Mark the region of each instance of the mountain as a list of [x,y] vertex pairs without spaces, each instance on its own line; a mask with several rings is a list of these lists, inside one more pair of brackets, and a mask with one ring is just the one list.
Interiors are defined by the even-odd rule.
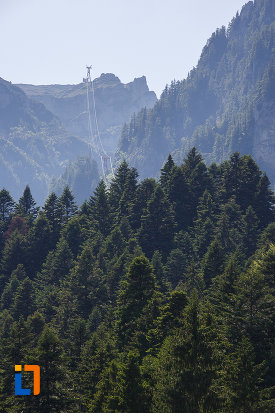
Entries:
[[71,162],[66,166],[65,170],[61,176],[57,180],[53,180],[50,186],[50,192],[54,192],[56,195],[60,196],[64,189],[64,187],[68,185],[72,191],[75,198],[79,206],[86,200],[88,200],[95,189],[100,179],[97,162],[90,157],[86,156],[78,157],[78,158],[75,162]]
[[31,99],[19,88],[0,78],[0,165],[1,187],[8,187],[12,195],[17,198],[22,195],[24,187],[29,184],[35,198],[39,203],[43,201],[48,192],[48,187],[53,176],[59,176],[70,159],[76,159],[76,154],[81,155],[87,154],[89,149],[87,144],[81,139],[76,137],[64,130],[59,119],[46,109],[44,105]]
[[[145,76],[138,78],[127,84],[123,84],[114,74],[106,73],[97,78],[93,82],[94,92],[99,129],[105,150],[109,153],[115,152],[123,124],[129,121],[133,113],[138,111],[144,107],[151,108],[157,100],[155,93],[149,90]],[[87,105],[87,82],[74,85],[43,85],[39,86],[22,84],[18,85],[27,95],[36,101],[41,103],[61,120],[64,127],[71,133],[87,140],[89,139]],[[93,109],[92,89],[90,87],[89,91],[90,107]]]
[[155,176],[169,153],[180,163],[191,147],[196,146],[207,163],[224,161],[233,151],[238,151],[242,154],[251,154],[263,170],[267,172],[272,181],[275,182],[275,66],[274,60],[275,46],[275,4],[273,0],[256,0],[248,2],[232,20],[227,29],[223,27],[214,32],[203,49],[197,66],[190,71],[187,78],[181,81],[174,81],[165,89],[153,108],[149,110],[143,109],[124,126],[119,144],[118,160],[125,158],[133,165],[137,167],[142,177]]

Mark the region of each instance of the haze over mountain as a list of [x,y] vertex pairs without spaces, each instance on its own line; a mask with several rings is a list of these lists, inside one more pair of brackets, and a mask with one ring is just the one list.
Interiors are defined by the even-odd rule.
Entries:
[[[115,152],[118,142],[123,124],[128,121],[133,113],[138,111],[144,107],[151,108],[157,100],[156,95],[153,91],[149,91],[145,76],[139,78],[135,78],[134,81],[124,85],[114,74],[106,73],[93,81],[94,92],[99,129],[105,150],[109,153]],[[81,83],[74,85],[49,85],[45,86],[27,85],[18,85],[28,96],[41,103],[61,120],[65,128],[72,133],[89,141],[89,135],[87,113],[87,100],[86,95],[87,90],[86,83]],[[90,106],[93,107],[92,90],[89,89]]]
[[119,145],[117,160],[125,158],[138,169],[142,177],[155,176],[171,151],[177,161],[181,161],[192,146],[196,146],[203,156],[207,163],[224,161],[234,151],[252,155],[263,170],[268,173],[273,182],[275,182],[275,76],[274,56],[275,44],[274,38],[275,28],[274,18],[275,14],[275,4],[273,0],[257,0],[248,2],[232,20],[227,29],[223,27],[215,31],[204,47],[197,66],[191,70],[187,78],[179,82],[174,81],[166,88],[152,110],[142,110],[124,127]]
[[[80,202],[89,197],[99,178],[97,167],[89,157],[91,153],[88,144],[88,120],[86,94],[86,85],[82,83],[77,85],[52,85],[44,86],[22,85],[20,88],[2,79],[0,79],[0,138],[1,142],[0,157],[1,186],[7,187],[13,196],[17,198],[21,195],[25,186],[29,184],[36,200],[41,204],[50,189],[59,190],[59,186],[76,182],[86,188],[82,191],[76,190]],[[105,150],[114,153],[123,123],[129,120],[132,113],[145,106],[151,107],[157,99],[155,93],[149,91],[145,77],[141,77],[126,85],[122,84],[114,74],[103,74],[94,81],[95,95],[99,126]],[[96,154],[92,152],[92,157],[96,159]],[[64,181],[67,176],[69,182]],[[70,169],[65,171],[66,166]]]
[[13,196],[17,197],[21,196],[24,188],[28,184],[30,185],[37,201],[41,203],[47,194],[52,175],[60,175],[69,159],[75,160],[77,154],[82,155],[87,154],[89,149],[87,144],[81,139],[70,134],[63,128],[59,119],[46,109],[44,105],[34,101],[27,97],[21,89],[0,78],[0,165],[1,187],[9,188],[9,190]]

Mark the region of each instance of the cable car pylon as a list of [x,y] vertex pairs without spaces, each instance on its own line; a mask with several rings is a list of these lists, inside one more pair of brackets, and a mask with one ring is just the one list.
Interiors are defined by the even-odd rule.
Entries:
[[[87,110],[88,114],[88,125],[90,142],[91,148],[93,148],[100,158],[101,160],[102,173],[105,183],[107,183],[107,179],[108,161],[110,161],[110,167],[113,178],[114,176],[114,172],[112,164],[111,156],[107,154],[103,146],[98,125],[95,97],[93,81],[91,77],[91,72],[92,66],[86,66],[87,74],[86,78],[83,78],[83,82],[86,83]],[[91,111],[89,93],[89,89],[91,89],[92,97],[92,116],[91,115]],[[93,126],[92,117],[93,118],[95,129]]]

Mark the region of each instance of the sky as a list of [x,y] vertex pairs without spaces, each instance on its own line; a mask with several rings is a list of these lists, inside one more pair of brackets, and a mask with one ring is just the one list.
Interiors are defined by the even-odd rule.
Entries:
[[92,65],[92,78],[98,77],[102,73],[115,73],[124,84],[145,74],[150,89],[159,95],[167,83],[174,79],[182,80],[197,63],[204,45],[215,29],[227,25],[236,13],[248,1],[242,0],[0,0],[0,77],[15,83],[48,84],[73,84],[80,83],[86,72],[86,65]]

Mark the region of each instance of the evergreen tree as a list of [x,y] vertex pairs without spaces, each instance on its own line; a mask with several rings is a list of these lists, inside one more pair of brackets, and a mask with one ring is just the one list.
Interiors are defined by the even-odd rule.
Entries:
[[119,341],[123,347],[128,344],[134,333],[137,326],[137,320],[141,315],[142,311],[151,299],[154,293],[155,279],[152,268],[147,258],[141,256],[134,259],[131,264],[128,272],[126,276],[126,279],[119,294],[118,302],[117,321],[117,333]]
[[34,297],[34,289],[32,281],[27,277],[26,277],[20,285],[17,290],[14,299],[14,303],[12,311],[13,311],[14,317],[18,320],[20,316],[23,316],[25,320],[29,315],[33,314],[34,310],[35,310]]
[[185,178],[181,168],[176,166],[174,166],[170,172],[169,178],[166,184],[166,192],[169,200],[173,206],[175,214],[175,218],[177,225],[178,230],[185,228],[191,224],[191,217],[192,213],[190,209],[190,195],[188,186]]
[[274,220],[274,202],[275,204],[274,196],[270,188],[270,182],[266,174],[263,174],[258,183],[257,187],[255,203],[255,211],[260,222],[260,227],[263,228]]
[[62,237],[58,243],[55,251],[50,251],[44,264],[43,264],[41,273],[38,277],[39,288],[43,288],[44,286],[56,284],[58,285],[65,277],[69,272],[72,267],[73,261],[72,263],[73,256],[68,244]]
[[55,246],[58,239],[60,233],[62,217],[62,213],[63,209],[61,204],[59,202],[58,198],[55,193],[51,193],[46,200],[43,209],[47,219],[48,219],[51,228],[52,234],[52,247],[54,247]]
[[36,207],[36,203],[33,198],[30,189],[31,188],[27,185],[25,189],[21,198],[20,198],[16,207],[15,213],[18,215],[21,215],[29,217],[30,221],[34,221],[38,214],[39,209],[40,208]]
[[217,222],[216,231],[216,237],[218,241],[223,249],[224,253],[231,254],[235,252],[237,248],[241,245],[243,246],[244,228],[244,223],[239,205],[236,203],[235,198],[231,198],[226,204],[222,206],[220,215]]
[[65,222],[70,218],[75,215],[77,211],[77,207],[75,201],[74,202],[74,197],[69,187],[67,185],[64,189],[59,201],[61,206],[63,210],[63,219]]
[[252,255],[255,251],[259,235],[259,221],[255,213],[255,212],[251,206],[250,205],[247,209],[245,214],[243,218],[244,222],[244,236],[243,234],[244,240],[244,247],[246,251],[246,253],[248,257]]
[[186,181],[189,187],[190,193],[189,203],[190,207],[190,214],[189,221],[186,225],[190,225],[195,216],[196,209],[200,198],[203,194],[206,189],[210,186],[210,180],[206,166],[202,159],[201,155],[197,152],[196,148],[193,147],[188,154],[182,166],[183,173]]
[[110,186],[109,195],[111,210],[113,214],[120,217],[127,211],[130,206],[130,204],[133,199],[135,195],[136,186],[137,182],[137,172],[135,168],[129,168],[128,163],[124,160],[120,165],[117,170],[114,178]]
[[47,327],[45,327],[38,342],[36,358],[37,356],[37,363],[41,369],[41,377],[43,378],[41,381],[41,392],[39,396],[39,407],[38,411],[43,412],[60,412],[64,410],[64,407],[68,402],[65,397],[60,385],[65,379],[64,358],[59,338],[52,330]]
[[1,266],[1,271],[4,275],[6,280],[12,272],[19,264],[23,264],[25,266],[28,264],[27,259],[27,246],[25,238],[16,230],[12,235],[8,242],[6,242],[2,257]]
[[41,269],[41,265],[45,260],[48,253],[52,246],[51,239],[51,231],[50,227],[49,222],[44,213],[40,213],[33,226],[31,229],[29,237],[29,263],[28,267],[30,276],[34,274]]
[[133,202],[129,206],[129,221],[132,227],[135,231],[139,229],[141,225],[141,218],[142,214],[146,208],[149,201],[156,187],[156,181],[151,178],[147,178],[142,181],[138,186],[135,194],[135,198]]
[[161,186],[164,191],[166,191],[168,187],[168,182],[170,178],[172,169],[175,165],[175,164],[171,155],[170,153],[166,162],[161,170],[160,181]]
[[175,226],[174,216],[171,205],[160,187],[158,186],[155,190],[142,217],[142,224],[139,233],[139,237],[140,243],[145,253],[151,258],[153,254],[154,250],[159,250],[162,254],[166,255],[171,248],[172,244]]
[[102,235],[106,237],[110,232],[112,223],[110,212],[110,206],[106,186],[105,181],[101,180],[98,185],[94,192],[94,195],[90,199],[89,205],[91,210],[91,215],[96,224],[96,228],[102,233]]
[[202,271],[204,280],[207,287],[209,287],[212,279],[218,275],[222,274],[224,267],[224,260],[225,262],[224,252],[220,244],[215,238],[209,246],[205,255],[202,262]]
[[215,205],[211,196],[208,190],[206,190],[201,198],[200,198],[197,210],[197,217],[194,221],[193,244],[196,255],[201,259],[206,252],[207,248],[212,240],[213,240],[214,224],[216,220],[216,210]]
[[153,411],[158,412],[199,412],[214,412],[218,403],[218,398],[214,390],[214,385],[217,374],[217,364],[215,352],[211,336],[211,331],[215,328],[211,324],[208,326],[203,324],[200,314],[200,309],[197,297],[194,294],[184,311],[183,326],[171,335],[167,337],[159,353],[158,362],[155,373],[156,375],[156,385],[154,391],[154,406]]
[[0,219],[6,224],[8,223],[14,211],[15,203],[9,192],[5,189],[2,189],[0,192]]
[[269,399],[269,392],[261,389],[262,378],[264,373],[264,363],[256,364],[255,360],[255,356],[253,351],[253,347],[247,338],[243,337],[232,354],[229,361],[223,384],[225,401],[225,407],[224,412],[233,413],[237,411],[241,413],[245,413],[249,412],[254,413],[261,411],[273,411],[275,405],[274,401]]

